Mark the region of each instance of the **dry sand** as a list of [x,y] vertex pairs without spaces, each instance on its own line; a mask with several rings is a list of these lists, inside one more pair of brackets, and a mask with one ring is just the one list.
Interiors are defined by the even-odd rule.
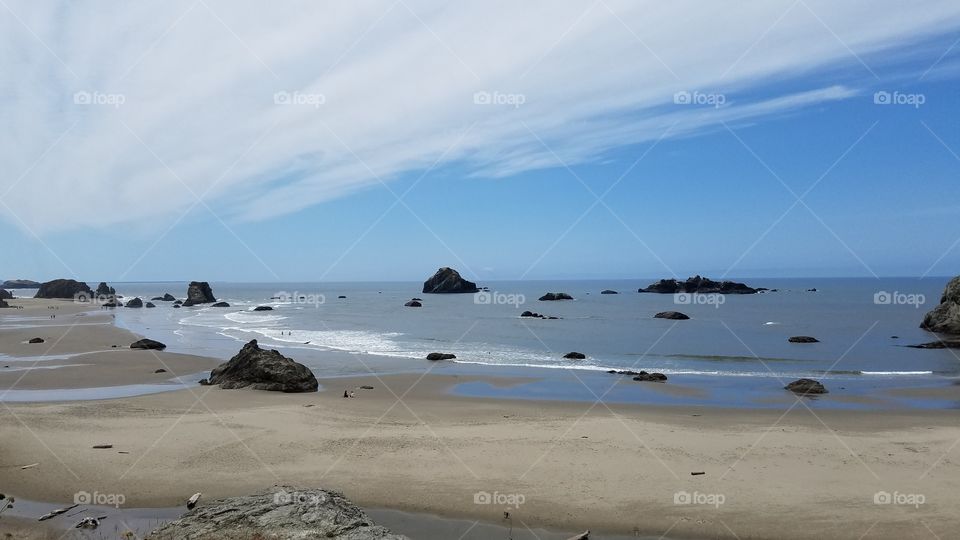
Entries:
[[[323,393],[287,394],[205,387],[133,398],[69,403],[3,404],[0,419],[0,483],[6,493],[29,499],[69,503],[77,491],[124,494],[126,507],[173,507],[198,490],[206,499],[246,493],[277,483],[336,488],[359,504],[498,522],[505,509],[531,527],[709,538],[950,538],[960,526],[956,495],[960,489],[960,413],[954,410],[874,412],[818,411],[816,416],[800,403],[789,410],[739,410],[473,399],[448,395],[447,388],[470,378],[447,375],[397,375],[321,381]],[[65,367],[31,374],[36,388],[70,384]],[[889,492],[905,502],[911,494],[923,495],[922,504],[874,504],[877,492]],[[117,331],[104,326],[74,327],[77,334]],[[8,330],[0,330],[0,353],[15,341]],[[356,389],[357,399],[342,399],[342,390],[372,384],[373,390]],[[85,356],[84,363],[114,362],[107,354]],[[703,502],[723,504],[675,504],[685,493]],[[482,504],[485,492],[501,503]],[[92,449],[94,444],[113,444],[113,449]],[[510,379],[494,379],[493,384],[512,384]],[[20,466],[39,462],[38,467],[22,470]]]

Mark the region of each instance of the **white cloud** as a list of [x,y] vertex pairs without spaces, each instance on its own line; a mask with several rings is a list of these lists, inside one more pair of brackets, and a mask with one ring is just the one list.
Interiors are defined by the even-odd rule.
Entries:
[[[853,53],[872,64],[880,51],[894,49],[958,26],[960,3],[934,0],[910,4],[898,1],[645,2],[610,0],[579,2],[459,2],[452,5],[406,0],[375,2],[93,2],[49,3],[6,0],[11,12],[1,8],[0,89],[0,156],[6,173],[0,183],[0,198],[16,215],[0,206],[0,216],[39,232],[147,221],[168,225],[202,196],[220,214],[232,219],[256,219],[287,213],[433,164],[459,161],[476,174],[502,176],[530,169],[593,159],[617,146],[659,138],[671,126],[670,136],[688,135],[724,122],[764,117],[855,94],[849,86],[813,85],[786,95],[770,95],[771,84],[843,62],[864,80],[872,81],[875,66],[863,67]],[[720,107],[673,105],[675,91],[722,92],[727,102]],[[107,104],[74,104],[75,92]],[[293,104],[275,104],[275,93],[287,91]],[[503,103],[475,104],[476,93],[483,96]]]

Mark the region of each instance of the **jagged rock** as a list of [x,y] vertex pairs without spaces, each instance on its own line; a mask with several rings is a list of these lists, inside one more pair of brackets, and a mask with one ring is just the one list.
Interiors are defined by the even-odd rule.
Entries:
[[151,302],[146,302],[144,305],[145,308],[154,308],[157,306]]
[[572,359],[581,360],[586,358],[586,355],[582,353],[578,352],[569,352],[563,356],[563,358],[568,359]]
[[162,350],[166,348],[166,345],[160,342],[145,338],[140,340],[139,340],[130,345],[130,349],[155,350]]
[[181,306],[181,304],[175,304],[174,303],[173,308],[180,308]]
[[338,299],[345,299],[348,298],[344,295],[340,295],[339,294]]
[[827,389],[818,381],[806,378],[801,378],[790,383],[786,386],[784,388],[798,394],[806,395],[809,394],[823,394],[828,393]]
[[433,276],[424,282],[423,288],[422,292],[434,294],[441,293],[475,293],[479,291],[475,283],[463,279],[457,271],[448,267],[442,267]]
[[410,300],[403,305],[406,307],[422,307],[422,303],[420,301],[414,300]]
[[13,299],[14,297],[12,293],[4,289],[0,289],[0,300],[2,300]]
[[162,299],[164,301],[172,301],[176,300],[175,297],[168,293],[165,293]]
[[142,300],[138,297],[136,297],[126,302],[125,307],[130,308],[142,308],[144,304]]
[[428,354],[426,358],[428,360],[436,361],[443,360],[449,360],[457,358],[454,354],[446,353],[433,352]]
[[46,341],[42,338],[36,337],[35,338],[31,338],[28,342],[30,344],[36,344],[43,343]]
[[664,382],[667,380],[667,376],[661,373],[656,372],[650,373],[645,371],[641,371],[633,377],[633,381],[648,382]]
[[789,338],[788,337],[788,341],[792,343],[816,343],[820,341],[816,338],[811,336],[793,336]]
[[669,294],[684,293],[714,294],[754,294],[759,291],[742,283],[727,281],[717,282],[697,275],[688,279],[684,282],[680,282],[675,279],[664,279],[645,288],[638,289],[638,292]]
[[29,280],[21,279],[14,280],[7,280],[0,284],[0,288],[7,289],[18,289],[35,288],[39,288],[41,284],[38,282]]
[[253,309],[253,311],[269,311],[273,310],[273,307],[269,306],[258,306]]
[[614,290],[607,289],[600,292],[602,293],[599,294],[619,294],[618,292]]
[[654,315],[654,318],[668,319],[675,320],[686,320],[690,318],[690,317],[683,313],[675,311],[666,311],[664,312],[660,312]]
[[538,299],[541,301],[548,301],[569,300],[573,300],[573,297],[566,293],[560,292],[556,293],[550,292],[545,294]]
[[106,282],[100,282],[95,292],[95,293],[98,298],[109,298],[115,296],[116,292],[114,288],[109,286]]
[[154,371],[155,374],[166,373],[167,371],[167,370],[163,368],[159,368]]
[[926,314],[920,326],[923,329],[934,332],[950,334],[960,334],[960,275],[950,280],[944,290],[938,306]]
[[388,529],[377,525],[360,509],[338,492],[285,486],[279,486],[261,491],[253,495],[227,498],[200,505],[184,514],[177,520],[164,525],[148,534],[145,540],[210,540],[293,539],[388,540],[409,540],[406,536],[392,534]]
[[200,282],[194,281],[189,284],[187,294],[187,300],[183,302],[183,306],[188,307],[193,305],[216,302],[216,299],[213,294],[212,290],[207,282]]
[[552,316],[548,316],[535,312],[527,311],[523,311],[520,316],[522,318],[536,318],[554,320],[558,319],[558,317]]
[[73,299],[82,298],[88,301],[93,298],[93,292],[87,284],[70,279],[58,279],[40,284],[39,289],[34,298],[55,299]]
[[219,302],[212,304],[211,308],[212,307],[219,307],[217,308],[224,307],[230,307],[230,304],[226,302]]
[[223,389],[232,389],[248,387],[261,390],[288,392],[312,392],[318,390],[318,381],[309,368],[286,357],[277,351],[260,349],[255,339],[244,345],[240,352],[228,361],[213,369],[209,378],[209,384],[218,385]]

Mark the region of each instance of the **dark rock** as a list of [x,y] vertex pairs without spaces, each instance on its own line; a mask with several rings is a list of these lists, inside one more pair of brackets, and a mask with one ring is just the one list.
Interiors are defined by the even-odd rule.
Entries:
[[130,347],[131,349],[154,350],[162,350],[166,348],[166,345],[160,342],[153,340],[144,338],[131,344]]
[[448,267],[442,267],[433,276],[424,282],[423,288],[422,292],[434,294],[439,293],[475,293],[479,291],[475,283],[463,279],[457,271]]
[[38,288],[42,285],[38,282],[29,280],[21,279],[17,279],[15,280],[7,280],[0,284],[0,288],[7,289],[27,289]]
[[217,302],[211,305],[213,306],[210,307],[219,307],[217,308],[224,307],[230,307],[230,304],[226,302]]
[[415,297],[410,300],[421,302],[424,301],[420,298]]
[[146,308],[155,308],[156,306],[152,302],[148,302],[143,306]]
[[206,378],[202,379],[197,382],[202,386],[207,386],[211,385],[210,381]]
[[607,289],[608,290],[604,290],[599,294],[620,294],[616,291]]
[[175,297],[168,293],[165,293],[162,298],[162,301],[172,301],[176,300]]
[[10,306],[4,299],[0,299],[0,308],[9,308]]
[[433,352],[428,354],[426,358],[428,360],[438,361],[441,360],[449,360],[457,358],[454,354]]
[[117,302],[113,301],[110,301],[103,304],[103,307],[110,308],[115,308],[121,306],[119,305],[122,305]]
[[27,343],[34,344],[44,343],[46,341],[42,338],[36,337],[35,338],[31,338]]
[[57,299],[77,299],[83,301],[89,301],[94,297],[93,292],[87,284],[70,279],[57,279],[41,284],[34,298]]
[[181,304],[175,304],[174,303],[173,308],[180,308],[181,306]]
[[95,292],[96,296],[99,298],[106,298],[115,297],[116,293],[115,289],[104,282],[100,282]]
[[922,349],[960,349],[960,340],[940,340],[938,341],[912,345],[908,345],[906,347]]
[[666,311],[664,312],[660,312],[654,315],[654,318],[668,319],[677,320],[686,320],[690,318],[690,317],[683,313],[675,311]]
[[288,392],[312,392],[318,390],[318,381],[309,368],[290,359],[275,350],[264,350],[259,348],[256,340],[251,340],[229,361],[213,369],[209,378],[209,384],[218,385],[223,389],[232,389],[248,387],[261,390]]
[[578,352],[569,352],[563,356],[563,358],[568,359],[572,359],[581,360],[586,358],[586,355],[582,353]]
[[538,318],[548,320],[556,320],[559,318],[555,316],[548,316],[535,312],[528,311],[524,311],[519,317],[526,318]]
[[940,300],[940,304],[925,315],[920,327],[929,331],[948,334],[960,334],[960,275],[950,280],[946,286]]
[[187,300],[182,304],[186,307],[199,304],[210,303],[217,302],[208,283],[206,282],[198,282],[194,281],[189,284],[187,294]]
[[573,297],[566,293],[558,292],[560,293],[554,293],[550,292],[545,294],[538,299],[541,301],[548,301],[569,300],[573,300]]
[[759,291],[742,283],[727,281],[717,282],[697,275],[688,279],[684,282],[680,282],[675,279],[664,279],[645,288],[638,289],[638,292],[669,294],[684,293],[713,294],[754,294]]
[[388,529],[377,525],[360,509],[338,492],[287,486],[278,486],[261,491],[253,495],[227,498],[200,505],[184,514],[177,520],[166,524],[148,534],[144,540],[199,540],[295,539],[388,540],[408,540],[406,536],[391,534]]
[[811,288],[806,290],[808,291],[806,292],[816,292],[818,291],[817,288]]
[[142,308],[144,304],[143,305],[143,301],[138,297],[135,297],[127,302],[124,307],[133,308]]
[[823,394],[828,393],[827,389],[818,381],[806,378],[802,378],[788,384],[784,388],[798,394],[804,395],[811,394]]
[[2,300],[13,299],[14,297],[12,293],[4,289],[0,289],[0,300]]
[[794,343],[816,343],[820,341],[818,339],[810,336],[793,336],[788,339],[789,342]]
[[606,372],[609,374],[627,375],[630,376],[636,376],[640,375],[640,372],[638,372],[630,370],[610,370]]
[[183,301],[181,300],[178,300],[174,301],[174,304],[178,305],[182,305],[183,303]]
[[168,372],[167,371],[167,370],[163,368],[160,368],[154,371],[155,374],[164,373]]
[[269,311],[273,310],[273,307],[269,306],[258,306],[253,309],[253,311]]
[[363,385],[359,387],[360,389],[369,390],[373,390],[374,388],[373,386],[369,385]]
[[344,295],[340,295],[339,294],[338,299],[345,299],[348,298]]
[[656,372],[650,373],[645,371],[641,371],[633,377],[633,381],[648,382],[664,382],[667,380],[667,376],[661,373]]
[[412,300],[407,302],[403,305],[406,307],[422,307],[422,305],[420,301],[414,300]]

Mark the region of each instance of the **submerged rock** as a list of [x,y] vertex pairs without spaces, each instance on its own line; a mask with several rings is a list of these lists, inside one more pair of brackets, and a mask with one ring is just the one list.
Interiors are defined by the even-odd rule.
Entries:
[[57,299],[68,299],[83,298],[88,302],[93,296],[93,292],[86,283],[76,281],[72,279],[56,279],[39,285],[39,289],[34,298]]
[[560,292],[557,293],[549,292],[540,297],[538,300],[543,301],[573,300],[573,297],[566,293]]
[[827,389],[818,381],[806,378],[801,378],[790,383],[786,386],[784,388],[798,394],[806,395],[809,394],[823,394],[828,393]]
[[667,382],[667,376],[661,373],[656,372],[650,373],[645,371],[641,371],[633,377],[633,381],[650,382]]
[[433,276],[424,282],[423,288],[422,292],[434,294],[441,293],[475,293],[479,291],[475,283],[466,280],[454,269],[448,267],[444,267],[439,269]]
[[675,279],[664,279],[645,288],[637,289],[642,293],[651,293],[672,294],[681,293],[718,294],[754,294],[759,291],[742,283],[727,281],[718,282],[697,275],[682,282]]
[[200,505],[184,514],[177,520],[164,525],[148,534],[144,540],[171,540],[274,539],[408,540],[405,536],[392,534],[388,529],[377,525],[360,509],[338,492],[287,486],[278,486],[251,495],[227,498]]
[[817,343],[820,341],[816,338],[811,336],[793,336],[789,338],[788,337],[788,341],[792,343]]
[[199,304],[210,303],[216,302],[216,298],[213,296],[212,290],[207,282],[200,282],[194,281],[189,284],[187,294],[187,300],[182,304],[186,307]]
[[146,302],[144,306],[146,308],[154,308],[157,306],[151,302]]
[[539,313],[528,311],[523,311],[520,316],[522,318],[535,318],[555,320],[559,318],[555,316],[547,316]]
[[582,353],[578,352],[569,352],[563,356],[563,358],[568,359],[572,359],[581,360],[586,358],[586,355]]
[[926,314],[920,326],[923,329],[934,332],[950,334],[960,334],[960,275],[950,280],[944,290],[938,306]]
[[212,304],[211,308],[212,307],[219,307],[217,308],[224,307],[230,307],[230,304],[226,302],[219,302]]
[[688,320],[690,317],[683,313],[675,311],[667,311],[663,312],[660,312],[654,315],[654,318],[668,319],[675,320]]
[[273,307],[269,306],[258,306],[253,309],[253,311],[269,311],[273,310]]
[[406,307],[422,307],[422,303],[420,301],[416,300],[410,300],[403,305]]
[[114,288],[109,286],[106,282],[100,282],[95,292],[98,298],[109,298],[115,296],[116,292]]
[[447,353],[432,352],[427,355],[425,359],[434,361],[447,360],[455,359],[457,357],[453,354]]
[[166,348],[166,345],[160,342],[150,339],[146,338],[139,340],[130,345],[130,349],[155,350],[162,350]]
[[318,389],[318,381],[309,368],[286,357],[277,351],[260,349],[255,339],[244,345],[240,352],[229,361],[220,365],[212,370],[208,382],[212,385],[219,385],[223,389],[232,389],[248,387],[261,390],[288,392],[312,392]]
[[619,294],[618,292],[614,290],[607,289],[600,292],[602,293],[599,294]]

